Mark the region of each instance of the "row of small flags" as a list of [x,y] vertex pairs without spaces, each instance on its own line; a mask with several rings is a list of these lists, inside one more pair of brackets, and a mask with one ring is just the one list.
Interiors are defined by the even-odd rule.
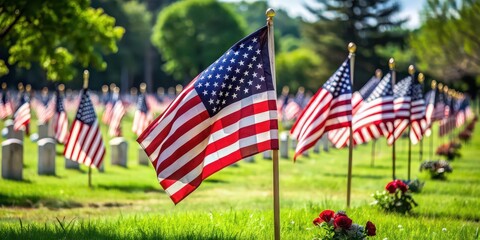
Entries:
[[[413,73],[395,84],[391,81],[396,72],[392,70],[383,77],[378,73],[373,77],[357,92],[353,92],[351,83],[352,73],[350,55],[305,106],[297,101],[288,101],[278,104],[275,91],[274,72],[269,49],[268,30],[266,25],[238,42],[188,84],[168,106],[162,114],[154,120],[150,107],[161,103],[149,104],[148,96],[143,93],[139,95],[132,129],[138,136],[137,140],[151,160],[156,171],[158,180],[175,204],[179,202],[191,193],[209,176],[234,162],[267,150],[278,150],[278,114],[289,120],[296,119],[290,132],[297,141],[295,159],[314,145],[326,132],[331,142],[338,148],[348,146],[351,130],[354,146],[385,136],[391,145],[410,126],[410,139],[414,144],[420,141],[434,121],[440,121],[443,135],[464,123],[466,119],[472,117],[468,98],[458,93],[454,97],[435,87],[423,97],[422,83]],[[88,88],[81,90],[79,107],[69,132],[67,127],[68,121],[61,92],[57,91],[55,97],[45,106],[32,102],[32,106],[49,114],[40,114],[43,122],[53,119],[56,139],[65,145],[64,156],[89,166],[99,167],[105,153],[105,147],[99,130],[99,126]],[[121,135],[120,123],[126,111],[126,107],[119,97],[118,89],[104,102],[105,108],[101,121],[109,126],[109,133],[112,137]],[[21,91],[20,102],[14,114],[15,130],[28,126],[30,115],[30,102],[26,93]],[[4,90],[0,110],[1,117],[13,114]]]

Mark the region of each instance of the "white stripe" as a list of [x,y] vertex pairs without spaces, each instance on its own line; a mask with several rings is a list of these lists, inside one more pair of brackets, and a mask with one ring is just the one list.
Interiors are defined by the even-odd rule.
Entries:
[[[182,178],[178,180],[173,184],[165,190],[171,197],[173,195],[183,188],[188,184],[199,176],[202,172],[203,168],[202,164],[199,164],[199,165],[187,174],[182,177]],[[163,181],[164,178],[163,178],[159,176],[158,177],[159,182]]]
[[[307,108],[303,110],[303,112],[297,121],[296,126],[293,130],[292,132],[292,136],[298,139],[303,131],[303,129],[307,124],[307,122],[310,122],[314,111],[317,112],[325,106],[331,99],[331,94],[327,91],[322,88],[316,98],[312,99],[309,104]],[[327,94],[330,98],[327,100],[323,100]],[[321,103],[323,105],[318,105]]]

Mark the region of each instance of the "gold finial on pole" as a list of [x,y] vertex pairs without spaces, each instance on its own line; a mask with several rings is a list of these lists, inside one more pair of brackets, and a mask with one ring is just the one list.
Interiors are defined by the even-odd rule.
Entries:
[[102,88],[102,93],[107,93],[109,89],[108,85],[103,85]]
[[276,14],[274,10],[272,8],[268,8],[266,11],[267,21],[268,24],[271,24],[273,20],[273,18]]
[[375,76],[377,79],[381,79],[383,75],[383,73],[381,69],[377,69],[375,72]]
[[20,92],[24,91],[24,86],[22,82],[19,82],[21,83],[17,83],[19,84],[17,85]]
[[444,85],[442,83],[438,83],[437,87],[438,85],[438,90],[441,91],[443,90]]
[[446,85],[444,85],[443,90],[445,94],[448,94],[449,87]]
[[434,89],[436,89],[437,84],[436,80],[432,80],[431,84],[431,88]]
[[30,92],[32,88],[30,84],[28,84],[25,86],[25,90],[28,92]]
[[409,65],[408,69],[408,73],[411,75],[413,75],[415,73],[415,69],[414,65]]
[[83,80],[84,80],[83,84],[83,88],[86,89],[88,88],[89,75],[89,71],[88,70],[84,70],[83,75]]
[[61,93],[62,92],[65,90],[65,85],[64,84],[60,84],[58,87],[58,89]]
[[351,41],[348,45],[348,50],[350,54],[352,54],[356,52],[356,44],[352,42]]
[[145,84],[144,82],[140,84],[140,91],[142,94],[146,92],[146,86],[147,88],[146,82]]
[[119,93],[120,91],[120,89],[117,85],[114,89],[114,93]]
[[395,68],[395,62],[394,58],[390,58],[388,63],[390,70],[394,70]]
[[4,81],[1,86],[4,91],[7,87],[7,85]]
[[421,85],[423,83],[425,78],[423,73],[421,71],[418,75],[418,80]]

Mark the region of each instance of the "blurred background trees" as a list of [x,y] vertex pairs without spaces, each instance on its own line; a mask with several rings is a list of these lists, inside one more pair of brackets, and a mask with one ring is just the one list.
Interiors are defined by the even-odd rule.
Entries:
[[[1,81],[11,83],[22,81],[30,83],[37,89],[44,86],[53,87],[56,81],[66,82],[68,87],[81,88],[81,70],[88,67],[91,71],[92,88],[99,89],[102,84],[116,83],[124,92],[146,81],[150,93],[160,87],[172,87],[179,83],[185,84],[191,80],[229,47],[244,36],[265,24],[265,11],[268,7],[268,1],[209,1],[191,0],[184,1],[166,0],[77,0],[71,1],[3,0],[0,4],[0,69]],[[359,88],[379,68],[387,72],[387,58],[395,57],[400,78],[405,76],[408,65],[413,63],[430,78],[449,83],[459,90],[470,90],[472,94],[480,83],[480,43],[479,38],[480,2],[472,0],[427,0],[422,12],[421,24],[418,29],[410,29],[405,26],[405,20],[399,14],[402,7],[397,0],[313,0],[305,7],[313,17],[306,18],[290,16],[288,10],[276,9],[275,25],[278,89],[287,84],[294,93],[301,85],[314,92],[322,85],[348,55],[346,46],[351,40],[357,44],[355,90]]]

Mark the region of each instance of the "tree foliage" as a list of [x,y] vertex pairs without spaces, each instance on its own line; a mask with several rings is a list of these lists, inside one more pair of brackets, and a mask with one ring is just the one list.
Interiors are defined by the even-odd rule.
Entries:
[[332,73],[328,73],[326,69],[321,67],[324,63],[321,58],[314,54],[308,48],[301,48],[288,52],[279,53],[276,59],[277,82],[277,86],[289,86],[294,92],[301,86],[302,86],[308,89],[316,90],[325,82]]
[[311,23],[305,23],[303,30],[303,34],[311,44],[311,48],[323,58],[328,59],[326,67],[332,72],[342,63],[348,54],[346,45],[350,42],[354,42],[357,46],[356,59],[356,79],[361,81],[355,81],[357,86],[362,85],[373,73],[378,66],[386,66],[387,60],[380,56],[375,51],[375,47],[384,46],[388,43],[391,44],[401,44],[403,40],[403,32],[399,31],[391,31],[400,27],[406,21],[394,17],[399,12],[400,6],[397,1],[385,0],[317,0],[315,4],[307,7],[311,13],[317,17],[318,21]]
[[471,0],[463,0],[460,5],[456,0],[429,0],[423,12],[425,19],[420,29],[410,37],[410,44],[413,51],[417,57],[421,68],[436,78],[448,82],[453,82],[461,78],[471,78],[476,75],[480,75],[480,28],[478,25],[480,22],[480,2]]
[[153,30],[152,43],[157,47],[165,61],[164,68],[168,73],[173,75],[177,79],[185,82],[190,80],[214,61],[225,51],[238,40],[245,36],[245,25],[243,21],[226,6],[213,0],[204,1],[198,0],[192,0],[175,3],[165,8],[159,15]]
[[[121,39],[125,29],[115,26],[115,19],[109,16],[101,9],[94,9],[89,6],[90,1],[85,0],[58,1],[54,0],[5,0],[0,3],[0,41],[1,47],[8,49],[8,60],[4,59],[0,59],[0,66],[9,67],[13,65],[22,68],[30,68],[32,63],[38,63],[45,70],[47,78],[51,80],[70,80],[76,75],[75,65],[78,64],[82,67],[93,67],[99,69],[105,69],[106,65],[101,54],[113,53],[117,51],[117,41]],[[8,65],[4,65],[6,60],[8,61]],[[5,73],[5,69],[0,72]]]

